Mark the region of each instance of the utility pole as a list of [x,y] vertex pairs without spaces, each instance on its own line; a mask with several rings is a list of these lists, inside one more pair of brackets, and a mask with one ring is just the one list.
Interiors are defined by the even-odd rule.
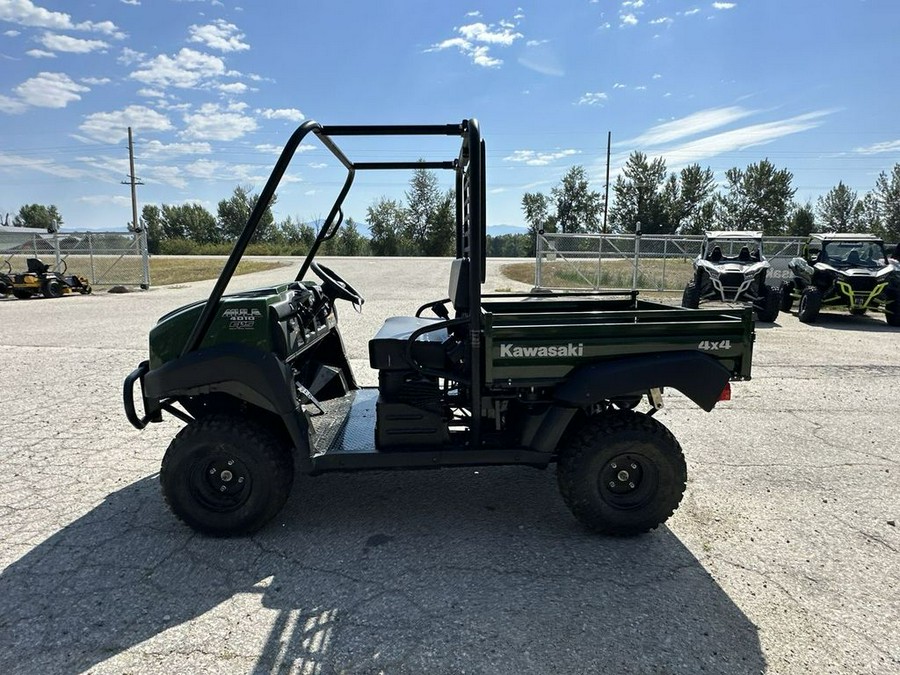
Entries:
[[128,144],[130,173],[128,177],[128,181],[122,181],[122,184],[130,184],[131,190],[132,214],[132,230],[136,233],[139,238],[142,258],[142,280],[141,287],[145,289],[149,288],[149,269],[147,233],[140,228],[138,220],[137,209],[136,186],[145,184],[140,179],[135,176],[133,138],[131,126],[127,127],[128,135]]
[[607,153],[606,164],[606,171],[605,194],[604,202],[603,225],[602,231],[605,235],[607,232],[607,220],[608,208],[609,186],[610,168],[611,146],[611,131],[608,131]]

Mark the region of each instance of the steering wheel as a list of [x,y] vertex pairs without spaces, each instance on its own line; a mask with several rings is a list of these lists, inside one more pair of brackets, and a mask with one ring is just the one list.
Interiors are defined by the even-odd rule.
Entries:
[[360,293],[331,269],[313,260],[310,264],[310,268],[314,273],[323,283],[323,289],[326,294],[336,299],[343,299],[360,308],[364,303],[364,299]]

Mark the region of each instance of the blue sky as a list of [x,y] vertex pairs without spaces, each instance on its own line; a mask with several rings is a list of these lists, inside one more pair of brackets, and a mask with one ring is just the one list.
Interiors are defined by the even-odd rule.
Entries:
[[[548,191],[574,163],[586,166],[595,190],[603,190],[607,131],[613,131],[613,174],[633,149],[665,157],[671,170],[696,161],[717,173],[766,158],[793,172],[799,199],[814,198],[842,180],[861,193],[872,189],[877,174],[900,161],[900,122],[897,65],[900,61],[900,4],[894,0],[737,0],[733,2],[681,2],[674,0],[600,0],[432,2],[405,0],[303,2],[280,0],[101,0],[79,3],[44,0],[0,0],[0,217],[26,203],[57,204],[69,230],[123,228],[130,219],[126,127],[134,126],[139,204],[198,201],[211,210],[239,184],[260,190],[283,142],[304,118],[327,124],[444,124],[475,116],[480,122],[488,150],[489,224],[522,224],[521,197],[525,191]],[[277,218],[314,219],[326,214],[342,178],[323,148],[309,144],[297,157],[275,208]],[[456,143],[344,139],[340,145],[355,159],[451,159]],[[380,196],[402,197],[409,174],[363,174],[347,203],[346,214],[364,220],[366,207]]]

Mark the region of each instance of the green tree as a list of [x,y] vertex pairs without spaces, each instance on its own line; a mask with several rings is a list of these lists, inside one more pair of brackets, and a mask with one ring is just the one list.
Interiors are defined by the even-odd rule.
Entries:
[[788,224],[786,234],[790,236],[804,237],[807,236],[816,229],[815,215],[812,203],[808,202],[803,205],[794,203]]
[[668,213],[668,222],[672,233],[691,234],[700,234],[711,227],[714,219],[715,205],[715,182],[713,172],[709,167],[702,169],[699,164],[692,164],[682,169],[678,175],[671,174],[664,190],[664,203]]
[[36,228],[44,229],[48,232],[57,232],[64,222],[55,205],[46,206],[39,204],[28,204],[21,207],[18,213],[14,218],[13,225],[17,227]]
[[441,197],[429,219],[429,224],[422,250],[423,254],[427,256],[455,256],[456,217],[455,206],[456,199],[454,190],[449,190]]
[[436,173],[423,168],[415,169],[409,184],[409,189],[406,193],[405,224],[404,232],[405,238],[420,247],[424,246],[433,217],[439,206],[441,196]]
[[[237,186],[231,197],[218,203],[217,212],[217,223],[222,237],[226,241],[233,241],[237,239],[243,230],[259,198],[259,194],[251,192],[251,187]],[[272,200],[265,210],[251,242],[260,242],[269,241],[275,237],[275,220],[272,209],[277,200],[277,195],[273,195]]]
[[900,241],[900,163],[894,165],[890,173],[881,172],[876,181],[874,195],[878,203],[880,235],[890,242]]
[[148,249],[150,254],[155,254],[159,253],[160,245],[161,240],[165,238],[163,227],[161,210],[158,206],[151,204],[145,204],[142,209],[140,220],[140,225],[147,233]]
[[187,203],[179,205],[169,205],[163,204],[161,210],[163,231],[166,235],[165,239],[188,239],[200,243],[217,243],[220,239],[215,217],[199,203]]
[[391,256],[402,255],[410,248],[410,244],[405,237],[405,225],[407,221],[405,211],[399,201],[382,197],[377,201],[367,208],[367,216],[371,237],[370,243],[373,254],[380,256]]
[[667,206],[664,185],[666,178],[666,164],[663,158],[654,158],[651,162],[643,152],[635,151],[630,156],[613,186],[615,200],[609,210],[609,218],[613,231],[626,232],[634,232],[639,221],[642,233],[662,233],[671,231],[669,220],[670,210]]
[[825,195],[818,198],[816,205],[816,211],[823,231],[843,233],[858,230],[857,217],[859,200],[857,192],[851,189],[840,180],[838,185],[834,187]]
[[891,237],[885,237],[885,229],[882,223],[881,205],[877,197],[873,192],[869,192],[862,199],[857,202],[854,217],[856,224],[860,231],[875,234],[891,241]]
[[598,192],[590,190],[585,168],[581,166],[573,166],[563,177],[558,185],[551,189],[551,201],[555,207],[556,222],[563,233],[580,233],[584,232],[595,233],[600,231],[603,199]]
[[336,255],[354,256],[362,255],[367,243],[364,237],[360,233],[356,223],[351,216],[343,223],[335,241]]
[[725,194],[719,196],[719,206],[717,217],[721,228],[729,230],[760,230],[766,235],[779,235],[784,234],[796,189],[791,187],[793,174],[785,169],[778,169],[766,159],[742,170],[735,167],[726,171],[727,186]]

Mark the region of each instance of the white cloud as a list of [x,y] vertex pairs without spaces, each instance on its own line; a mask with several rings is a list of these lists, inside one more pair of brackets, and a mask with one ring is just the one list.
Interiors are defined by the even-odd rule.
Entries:
[[59,164],[49,159],[34,157],[25,157],[0,152],[0,170],[9,170],[13,169],[18,172],[24,170],[36,171],[63,178],[79,178],[85,175],[83,171],[67,166]]
[[473,64],[483,67],[498,67],[504,62],[490,54],[490,47],[497,45],[504,47],[511,46],[515,41],[524,37],[521,33],[515,31],[515,24],[505,20],[500,20],[499,26],[478,22],[462,26],[456,29],[460,37],[449,38],[429,48],[427,52],[442,50],[455,47],[462,53],[470,58]]
[[82,203],[94,205],[102,205],[106,204],[119,205],[129,205],[131,202],[130,196],[120,195],[92,195],[79,197],[75,200]]
[[674,23],[673,19],[669,17],[661,17],[651,20],[650,23],[651,25],[670,24]]
[[644,91],[648,88],[644,85],[638,85],[640,86],[636,86],[635,89],[637,91]]
[[603,92],[587,92],[581,97],[577,103],[577,105],[601,105],[608,99],[608,95]]
[[717,10],[727,10],[732,9],[736,7],[736,3],[728,2],[714,2],[712,5],[713,8]]
[[103,85],[110,83],[112,79],[108,78],[85,77],[80,80],[85,84],[94,86]]
[[21,34],[21,32],[17,30],[11,30],[4,31],[3,35],[7,37],[16,37]]
[[313,169],[320,169],[327,168],[329,164],[325,163],[320,162],[316,163],[309,163],[308,166]]
[[141,0],[120,0],[123,4],[135,6],[137,6],[141,5]]
[[78,127],[85,135],[97,141],[114,142],[120,141],[127,137],[127,127],[131,126],[140,133],[171,131],[173,127],[168,117],[144,106],[131,105],[122,110],[109,112],[94,113],[85,117],[84,122]]
[[212,148],[210,144],[205,142],[183,143],[163,143],[157,140],[152,140],[146,143],[142,143],[137,150],[140,155],[147,155],[155,157],[163,156],[166,157],[186,155],[211,154]]
[[[253,147],[258,151],[268,154],[280,155],[284,147],[282,146],[271,144],[260,144]],[[308,144],[301,144],[294,152],[299,153],[307,152],[318,149],[315,145]]]
[[637,147],[653,146],[668,143],[718,128],[734,122],[753,114],[753,112],[736,106],[702,110],[682,118],[654,126],[639,136],[622,142],[622,144]]
[[257,109],[256,112],[265,119],[280,119],[299,122],[305,119],[304,115],[300,110],[293,108],[273,109],[269,108],[267,109]]
[[684,12],[684,16],[691,16],[699,13],[701,9],[697,8],[693,8]]
[[131,73],[130,77],[146,84],[164,87],[172,86],[180,88],[193,88],[207,81],[226,74],[226,68],[221,58],[207,54],[188,48],[183,48],[173,57],[163,54],[142,63],[137,70]]
[[627,0],[622,3],[622,7],[630,7],[638,9],[644,6],[644,0]]
[[31,0],[3,0],[0,4],[0,20],[24,26],[62,30],[75,30],[104,33],[118,39],[126,37],[112,21],[95,22],[89,21],[75,23],[69,14],[61,12],[52,11],[35,5]]
[[511,155],[504,158],[504,161],[523,163],[529,166],[545,166],[557,160],[580,153],[580,151],[573,149],[567,149],[558,151],[543,153],[531,150],[517,150]]
[[540,40],[528,40],[525,46],[534,47],[549,43],[549,39],[542,39]]
[[877,143],[867,146],[856,148],[854,151],[861,154],[876,154],[888,152],[895,152],[900,151],[900,140],[896,140],[892,141],[886,141]]
[[109,45],[107,42],[100,40],[91,40],[76,38],[69,36],[45,32],[39,41],[45,48],[55,51],[71,53],[89,53],[93,51],[108,49]]
[[660,153],[671,159],[673,164],[680,165],[699,161],[722,154],[765,144],[782,137],[810,130],[821,126],[824,117],[833,111],[822,110],[796,116],[788,119],[765,123],[755,124],[687,142],[681,145],[661,149]]
[[136,91],[139,96],[151,98],[165,98],[166,96],[165,92],[156,89],[148,88],[142,88]]
[[185,138],[190,139],[218,141],[228,141],[235,140],[257,129],[256,120],[239,112],[221,110],[217,104],[204,104],[194,113],[188,113],[184,115],[186,129],[179,134]]
[[119,57],[117,57],[117,62],[124,65],[129,65],[140,62],[145,58],[145,54],[127,47],[123,48]]
[[465,16],[468,17],[476,17],[476,18],[481,16],[481,12],[477,10],[474,11],[466,12]]
[[34,58],[57,58],[55,53],[39,49],[33,49],[26,51],[26,55],[30,56]]
[[634,25],[638,24],[638,20],[636,16],[632,13],[625,14],[621,15],[620,14],[621,26],[630,25]]
[[654,80],[657,80],[662,78],[662,75],[658,73],[654,73],[652,76],[653,81]]
[[190,35],[189,42],[199,42],[210,48],[225,52],[241,51],[250,49],[250,45],[242,41],[245,36],[236,26],[221,19],[219,19],[210,24],[204,25],[192,25],[189,29]]
[[61,73],[41,72],[36,76],[27,80],[16,87],[14,91],[24,103],[35,107],[64,108],[71,102],[81,100],[80,94],[91,90],[90,89],[73,81],[68,75]]
[[613,84],[613,89],[622,89],[626,88],[627,85],[617,82]]
[[24,112],[28,107],[20,100],[8,97],[0,94],[0,112],[11,114],[19,114]]
[[246,84],[239,82],[233,82],[235,83],[219,84],[216,88],[220,91],[229,94],[240,94],[244,93],[248,90],[248,86]]

